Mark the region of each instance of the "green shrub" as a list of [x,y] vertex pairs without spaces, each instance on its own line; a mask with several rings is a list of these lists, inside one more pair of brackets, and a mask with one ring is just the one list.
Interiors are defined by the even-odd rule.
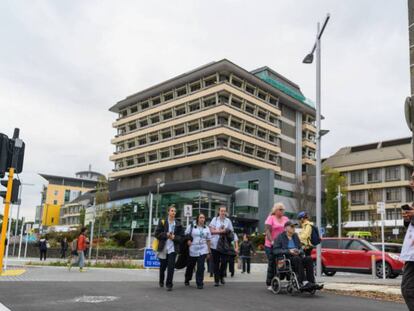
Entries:
[[126,231],[119,231],[112,235],[112,239],[116,241],[119,246],[125,246],[125,244],[130,238],[130,233]]
[[265,243],[265,234],[257,234],[257,235],[251,238],[251,240],[255,247],[257,248],[261,245],[264,245]]
[[130,240],[125,243],[125,247],[131,249],[135,248],[135,242]]

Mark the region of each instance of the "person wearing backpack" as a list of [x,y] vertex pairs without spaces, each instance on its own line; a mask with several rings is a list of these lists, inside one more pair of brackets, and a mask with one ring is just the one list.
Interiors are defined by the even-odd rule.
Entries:
[[306,256],[311,256],[311,253],[314,247],[320,244],[320,238],[318,233],[318,229],[314,225],[309,219],[307,212],[303,211],[297,215],[302,231],[299,233],[299,237]]

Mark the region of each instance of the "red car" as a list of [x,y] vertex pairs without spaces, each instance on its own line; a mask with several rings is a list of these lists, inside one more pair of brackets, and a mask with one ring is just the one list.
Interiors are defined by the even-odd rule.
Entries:
[[[366,273],[372,273],[372,267],[371,256],[375,256],[376,266],[376,273],[377,277],[382,278],[383,273],[382,264],[382,252],[366,240],[354,238],[323,238],[321,243],[322,249],[322,265],[324,274],[328,276],[332,276],[338,271],[343,272]],[[385,253],[385,259],[386,263],[385,272],[387,278],[397,278],[401,273],[403,268],[404,262],[400,260],[398,255],[391,253]],[[314,249],[312,253],[312,258],[316,261],[316,249]]]

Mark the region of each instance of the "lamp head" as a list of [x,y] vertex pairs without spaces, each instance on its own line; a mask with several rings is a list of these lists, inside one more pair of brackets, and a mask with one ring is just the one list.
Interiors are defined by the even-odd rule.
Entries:
[[309,53],[311,54],[307,54],[303,61],[303,63],[307,64],[311,64],[313,61],[313,57],[314,59],[313,53]]

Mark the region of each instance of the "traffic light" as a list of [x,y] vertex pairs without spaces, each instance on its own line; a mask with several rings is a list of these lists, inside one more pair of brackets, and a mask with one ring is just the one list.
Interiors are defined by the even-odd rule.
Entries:
[[9,139],[7,135],[3,134],[0,133],[0,178],[3,178],[8,169],[7,167],[8,161]]
[[13,138],[10,138],[6,135],[0,133],[0,178],[4,177],[5,173],[12,167],[15,169],[15,173],[21,173],[23,169],[23,165],[25,149],[25,144],[19,137],[19,129],[15,128]]
[[[18,204],[19,200],[19,189],[21,185],[21,184],[20,180],[14,179],[13,178],[12,190],[10,203],[13,204]],[[6,191],[0,191],[0,196],[3,197],[4,202],[5,201],[7,193],[7,189]],[[7,180],[2,180],[0,181],[1,185],[7,188],[8,180],[6,179]]]

